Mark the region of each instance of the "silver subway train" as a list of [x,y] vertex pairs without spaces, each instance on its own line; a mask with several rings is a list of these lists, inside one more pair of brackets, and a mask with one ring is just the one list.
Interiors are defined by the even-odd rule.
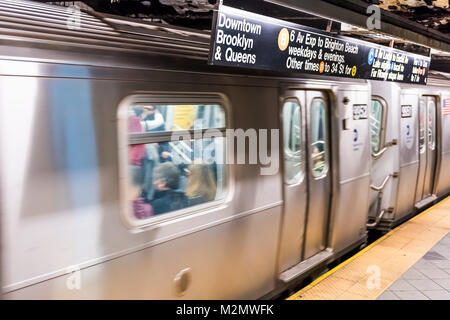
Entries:
[[[345,254],[366,244],[369,229],[388,230],[450,192],[450,117],[445,104],[450,105],[450,75],[431,73],[426,86],[241,70],[208,66],[209,33],[113,16],[17,0],[0,0],[0,123],[1,285],[5,299],[251,299],[271,297],[318,273]],[[230,129],[243,134],[248,146],[265,132],[269,148],[264,161],[254,161],[251,149],[242,150],[226,137]]]

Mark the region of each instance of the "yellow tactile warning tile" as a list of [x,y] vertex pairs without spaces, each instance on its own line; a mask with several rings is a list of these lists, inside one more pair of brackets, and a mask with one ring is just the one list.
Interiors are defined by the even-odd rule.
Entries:
[[450,231],[450,196],[416,216],[390,232],[319,278],[287,299],[291,300],[368,300],[375,299],[382,293],[400,276],[414,264]]

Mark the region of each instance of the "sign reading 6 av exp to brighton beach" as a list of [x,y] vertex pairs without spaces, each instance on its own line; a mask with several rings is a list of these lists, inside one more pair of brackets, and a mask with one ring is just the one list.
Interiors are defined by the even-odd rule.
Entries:
[[367,42],[347,37],[334,35],[315,29],[241,10],[220,4],[215,16],[209,64],[216,65],[260,69],[287,72],[294,72],[343,77],[426,84],[430,61],[428,57],[417,55]]

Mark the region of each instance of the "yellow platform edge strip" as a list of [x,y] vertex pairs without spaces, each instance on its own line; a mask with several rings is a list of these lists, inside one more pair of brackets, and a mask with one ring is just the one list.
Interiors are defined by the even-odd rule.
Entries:
[[[297,299],[300,295],[309,290],[328,277],[334,273],[338,270],[357,258],[381,242],[386,239],[394,233],[395,233],[398,228],[403,225],[403,223],[398,226],[363,249],[354,255],[316,279],[308,285],[292,295],[285,300],[293,300]],[[404,223],[408,221],[413,221],[423,215],[427,213],[446,200],[450,199],[450,196],[448,196],[429,208],[418,214],[414,216],[410,219],[404,222]]]

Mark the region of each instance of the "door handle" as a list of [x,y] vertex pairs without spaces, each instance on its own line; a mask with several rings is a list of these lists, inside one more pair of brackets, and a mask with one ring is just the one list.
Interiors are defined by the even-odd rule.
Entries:
[[379,151],[377,153],[373,153],[372,151],[372,156],[374,159],[378,159],[379,158],[387,151],[388,147],[394,146],[397,145],[397,139],[393,139],[393,140],[385,144],[385,147],[384,147]]
[[382,190],[383,190],[387,183],[390,179],[391,177],[396,178],[398,177],[398,173],[396,172],[393,173],[388,175],[387,175],[380,186],[369,185],[372,190],[380,192]]

